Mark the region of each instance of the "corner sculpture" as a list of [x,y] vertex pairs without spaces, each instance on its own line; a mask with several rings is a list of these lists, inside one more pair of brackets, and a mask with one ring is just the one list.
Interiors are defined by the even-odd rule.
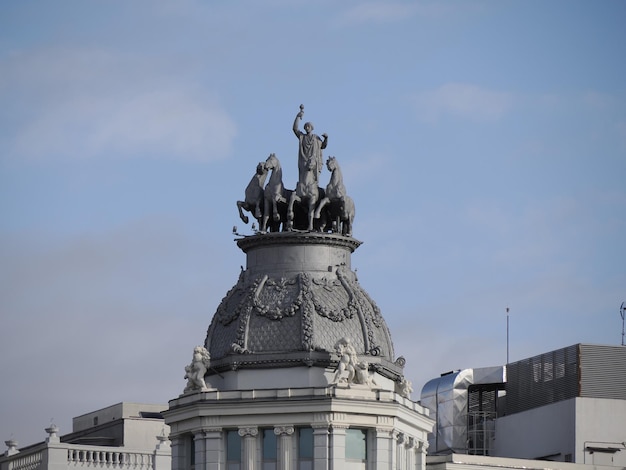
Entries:
[[273,152],[266,161],[258,164],[256,171],[246,189],[244,201],[237,201],[240,219],[246,224],[250,221],[243,211],[251,212],[258,223],[260,233],[287,231],[311,231],[340,233],[351,238],[355,209],[353,200],[347,195],[339,165],[335,157],[330,157],[325,165],[331,173],[330,181],[325,190],[318,185],[323,166],[323,151],[328,145],[328,135],[324,133],[321,137],[313,133],[314,127],[311,122],[304,123],[304,132],[299,130],[299,124],[304,114],[304,106],[300,104],[300,110],[297,114],[293,124],[293,131],[299,142],[298,151],[298,181],[294,190],[285,189],[282,178],[282,169],[279,160]]
[[201,346],[194,347],[192,362],[189,365],[185,367],[185,374],[184,378],[188,380],[187,384],[183,393],[187,393],[195,391],[203,391],[208,389],[204,379],[210,365],[210,355],[207,349]]
[[348,386],[353,385],[363,385],[371,388],[377,385],[373,379],[369,374],[369,363],[366,361],[359,361],[356,350],[349,338],[341,337],[335,345],[335,350],[339,357],[339,362],[332,383],[335,385],[343,384]]

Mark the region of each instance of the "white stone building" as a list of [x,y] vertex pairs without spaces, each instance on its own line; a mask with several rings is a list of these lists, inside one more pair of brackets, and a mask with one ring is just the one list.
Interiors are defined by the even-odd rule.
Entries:
[[[390,334],[378,307],[360,286],[351,267],[351,254],[361,243],[351,237],[330,233],[281,232],[255,235],[238,239],[237,243],[247,256],[247,264],[235,286],[226,295],[213,318],[205,342],[204,369],[199,366],[204,382],[191,377],[184,393],[171,401],[164,417],[171,428],[172,470],[195,469],[262,470],[425,469],[426,439],[433,424],[424,408],[410,399],[410,384],[402,373],[404,359],[395,357]],[[202,362],[202,348],[197,348],[187,374],[193,375],[194,364]]]
[[54,424],[47,428],[48,438],[43,442],[18,449],[18,443],[12,440],[4,441],[8,448],[0,458],[0,470],[69,470],[81,468],[114,468],[120,470],[169,470],[171,466],[171,451],[168,440],[169,428],[164,422],[161,411],[167,407],[163,405],[130,403],[124,402],[73,418],[73,428],[71,433],[59,437],[59,430]]

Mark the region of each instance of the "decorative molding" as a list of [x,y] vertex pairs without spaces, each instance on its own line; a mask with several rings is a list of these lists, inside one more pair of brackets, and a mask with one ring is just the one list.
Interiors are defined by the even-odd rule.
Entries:
[[259,233],[254,235],[244,237],[236,240],[237,245],[246,253],[253,249],[265,246],[274,245],[305,245],[318,244],[346,248],[353,252],[363,243],[354,238],[332,233],[306,232],[293,232],[272,232],[263,234]]
[[274,429],[274,433],[276,436],[291,435],[294,433],[294,427],[290,425],[286,425],[288,426],[275,426]]
[[238,433],[240,437],[256,437],[258,434],[258,427],[254,426],[256,427],[241,427],[238,429]]
[[429,445],[428,441],[419,441],[418,444],[418,451],[422,453],[422,454],[426,454],[429,447]]

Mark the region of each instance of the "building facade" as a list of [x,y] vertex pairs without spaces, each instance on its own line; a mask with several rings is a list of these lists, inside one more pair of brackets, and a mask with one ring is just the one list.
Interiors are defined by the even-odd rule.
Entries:
[[129,403],[125,402],[114,405],[73,418],[73,428],[71,433],[59,437],[59,428],[53,424],[44,430],[49,434],[45,441],[22,448],[18,448],[18,443],[13,440],[4,441],[8,449],[0,458],[0,470],[71,470],[81,468],[114,468],[120,470],[169,470],[171,466],[171,451],[168,438],[169,430],[161,415],[164,405]]
[[429,381],[421,391],[421,403],[429,409],[436,422],[433,432],[429,436],[431,455],[467,454],[618,467],[626,467],[626,346],[577,344],[498,367],[457,371]]

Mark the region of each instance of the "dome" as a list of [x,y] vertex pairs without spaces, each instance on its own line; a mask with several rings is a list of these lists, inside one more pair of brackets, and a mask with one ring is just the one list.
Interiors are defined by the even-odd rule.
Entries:
[[366,360],[379,373],[395,380],[402,375],[403,357],[394,362],[394,350],[389,330],[376,304],[359,284],[356,274],[351,268],[351,254],[362,243],[352,237],[333,233],[305,232],[286,232],[261,233],[237,239],[236,244],[246,253],[247,263],[234,287],[226,294],[213,317],[206,336],[205,345],[211,356],[211,374],[234,369],[301,366],[305,364],[309,366],[327,367],[337,363],[335,346],[340,339],[348,338],[360,357]]

